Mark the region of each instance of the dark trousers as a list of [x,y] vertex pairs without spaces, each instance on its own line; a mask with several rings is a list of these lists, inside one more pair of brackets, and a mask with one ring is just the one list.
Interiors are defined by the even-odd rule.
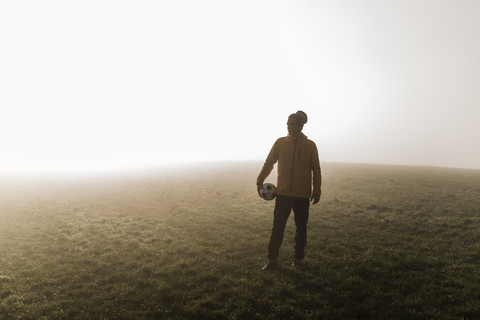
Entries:
[[307,226],[309,211],[309,198],[300,198],[278,195],[277,195],[275,204],[273,225],[272,232],[268,248],[268,259],[277,259],[280,247],[282,243],[286,224],[291,211],[293,208],[296,227],[295,244],[295,252],[294,259],[303,259],[305,254],[304,251],[307,240]]

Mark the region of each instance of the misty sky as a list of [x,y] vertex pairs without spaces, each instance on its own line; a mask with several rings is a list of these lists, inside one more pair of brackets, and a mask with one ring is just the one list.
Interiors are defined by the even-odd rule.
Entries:
[[303,132],[318,145],[321,161],[376,163],[480,168],[480,2],[475,0],[307,1],[48,1],[1,1],[0,7],[0,171],[99,171],[184,162],[218,160],[264,160],[275,139],[286,134],[287,115],[301,109],[310,116]]

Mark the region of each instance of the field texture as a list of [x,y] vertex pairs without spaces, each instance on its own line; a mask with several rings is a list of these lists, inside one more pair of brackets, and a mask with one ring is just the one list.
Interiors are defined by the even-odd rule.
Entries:
[[143,175],[84,180],[76,178],[59,181],[0,181],[0,319],[480,319],[480,171],[431,168],[338,164],[322,164],[324,183],[322,201],[311,208],[304,269],[290,267],[293,251],[294,227],[293,216],[289,220],[279,259],[280,268],[272,272],[262,272],[272,222],[273,202],[262,201],[256,193],[255,181],[262,163],[215,164],[188,168],[167,173],[157,172]]

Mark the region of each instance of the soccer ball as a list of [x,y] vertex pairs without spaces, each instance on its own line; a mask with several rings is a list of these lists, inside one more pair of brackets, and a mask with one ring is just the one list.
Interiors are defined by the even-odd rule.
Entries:
[[265,200],[272,200],[276,197],[277,191],[276,186],[270,183],[265,183],[259,191],[260,196]]

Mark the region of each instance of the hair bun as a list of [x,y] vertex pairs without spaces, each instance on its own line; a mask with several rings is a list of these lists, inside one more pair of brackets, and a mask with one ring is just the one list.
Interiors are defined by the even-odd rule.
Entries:
[[304,112],[300,110],[296,112],[296,118],[304,124],[307,123],[308,119],[307,114]]

